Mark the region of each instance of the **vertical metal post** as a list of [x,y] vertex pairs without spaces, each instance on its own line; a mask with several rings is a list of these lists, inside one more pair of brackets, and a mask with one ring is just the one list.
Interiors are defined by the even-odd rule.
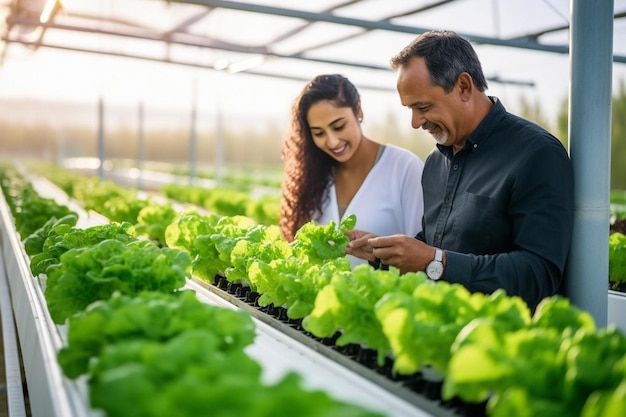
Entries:
[[217,104],[216,115],[216,149],[215,158],[216,180],[219,184],[222,182],[224,173],[224,151],[223,118],[222,109],[219,100]]
[[64,166],[64,161],[67,155],[66,148],[65,135],[63,127],[57,127],[57,141],[56,162],[57,166]]
[[608,259],[610,163],[612,60],[614,1],[610,0],[597,1],[571,0],[570,72],[569,145],[574,169],[575,185],[575,220],[572,243],[568,264],[568,275],[567,294],[572,303],[590,312],[599,328],[607,325],[608,281]]
[[492,10],[494,18],[494,32],[498,38],[501,36],[500,23],[499,3],[498,5],[499,0],[492,0]]
[[98,171],[98,175],[101,180],[104,180],[105,176],[104,175],[105,151],[104,121],[104,104],[102,96],[99,98],[98,109],[98,149],[97,149],[99,161]]
[[137,185],[137,189],[141,190],[143,185],[142,180],[143,171],[145,155],[144,134],[144,112],[143,103],[141,100],[138,105],[138,111],[137,118],[138,116],[137,127],[137,139],[138,143],[137,156],[137,166],[138,170]]
[[196,129],[197,107],[197,79],[194,79],[192,87],[192,102],[190,126],[190,137],[189,160],[189,185],[193,184],[196,176],[197,152],[197,138]]

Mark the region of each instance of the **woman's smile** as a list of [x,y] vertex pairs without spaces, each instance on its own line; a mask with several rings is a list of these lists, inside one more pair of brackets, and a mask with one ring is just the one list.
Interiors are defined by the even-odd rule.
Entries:
[[344,144],[337,148],[335,148],[331,149],[331,152],[335,155],[341,155],[347,148],[347,144],[344,143]]

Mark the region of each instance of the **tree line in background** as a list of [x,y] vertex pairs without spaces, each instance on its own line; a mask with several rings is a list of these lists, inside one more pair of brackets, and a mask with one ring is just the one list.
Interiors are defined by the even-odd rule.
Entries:
[[[626,83],[622,79],[619,84],[617,93],[613,95],[612,102],[611,150],[610,184],[612,190],[626,190]],[[567,97],[563,100],[555,122],[552,125],[545,117],[539,102],[530,103],[525,97],[522,97],[520,105],[520,115],[548,129],[568,147],[569,129],[569,119],[568,112],[569,103]],[[590,141],[595,138],[589,138]]]
[[[0,156],[7,157],[38,159],[54,163],[64,158],[77,157],[96,157],[98,153],[98,134],[93,126],[71,125],[61,128],[41,123],[21,123],[0,119]],[[280,155],[281,145],[286,133],[286,127],[270,122],[261,127],[247,128],[231,119],[225,125],[221,138],[221,162],[225,165],[280,168],[282,164]],[[161,127],[157,129],[147,128],[143,135],[143,157],[144,161],[163,162],[184,166],[189,164],[191,136],[189,129]],[[383,123],[364,123],[365,134],[372,139],[384,143],[391,143],[411,150],[424,160],[434,146],[434,142],[426,132],[407,129],[408,120],[397,120],[393,113],[389,113]],[[626,189],[626,85],[622,80],[612,102],[611,173],[611,189]],[[105,127],[105,158],[110,159],[137,160],[140,150],[136,126],[121,125],[113,129]],[[518,108],[520,115],[548,129],[567,146],[568,130],[568,101],[564,99],[555,121],[551,122],[546,118],[539,101],[532,102],[522,95]],[[216,132],[199,130],[196,134],[195,160],[199,165],[210,166],[216,163],[218,151]],[[228,129],[228,123],[233,123],[234,129]]]

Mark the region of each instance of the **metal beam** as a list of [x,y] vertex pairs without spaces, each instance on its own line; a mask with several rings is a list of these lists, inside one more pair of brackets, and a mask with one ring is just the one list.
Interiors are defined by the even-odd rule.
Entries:
[[[312,21],[332,23],[364,28],[411,34],[419,34],[433,30],[434,28],[400,25],[385,21],[375,21],[344,17],[322,12],[313,12],[248,3],[242,3],[225,0],[170,0],[174,2],[201,5],[209,7],[214,7],[287,17],[296,18]],[[517,39],[503,39],[469,34],[458,32],[459,35],[474,43],[508,47],[564,54],[569,54],[569,47],[565,45],[548,45],[529,40]],[[626,63],[626,56],[614,56],[614,62]]]
[[200,13],[190,17],[164,33],[168,35],[171,35],[175,33],[187,33],[188,27],[194,24],[203,19],[215,9],[209,8]]
[[[457,0],[440,0],[438,2],[392,15],[380,20],[383,21],[388,21],[395,18],[409,16],[417,13],[436,8],[443,5],[456,1]],[[270,45],[274,44],[296,34],[313,25],[314,21],[308,21],[308,22],[298,27],[280,35],[268,43]],[[372,29],[367,29],[360,33],[351,35],[347,37],[336,39],[333,41],[309,47],[306,49],[309,51],[313,49],[318,49],[331,43],[338,43],[361,35],[370,31]],[[338,4],[330,8],[324,9],[322,13],[329,13],[335,10],[343,8],[359,2],[362,0],[352,0]]]
[[[145,61],[165,63],[197,68],[215,71],[219,71],[211,65],[206,65],[195,62],[176,60],[135,55],[130,55],[118,52],[97,50],[58,45],[47,43],[43,43],[39,46],[48,48],[83,53],[91,53],[95,54],[142,60]],[[274,78],[300,81],[305,82],[310,80],[310,78],[286,74],[274,73],[268,73],[260,71],[250,70],[245,70],[237,74],[247,74]],[[359,88],[364,89],[383,91],[396,91],[395,88],[380,86],[359,84]],[[31,46],[34,42],[10,39],[0,39],[8,43],[15,43],[22,44],[26,46]]]
[[[515,39],[530,39],[535,40],[540,37],[547,34],[561,31],[565,30],[569,30],[570,26],[568,23],[567,25],[563,25],[549,28],[539,31],[531,33],[516,37]],[[614,21],[618,19],[626,17],[626,12],[621,12],[614,14],[613,19]]]
[[[388,16],[383,19],[378,20],[380,21],[390,21],[391,19],[408,16],[432,9],[433,9],[457,0],[442,0],[425,6]],[[344,37],[334,39],[323,43],[319,43],[315,45],[311,46],[307,46],[306,51],[310,51],[315,49],[319,49],[328,46],[332,45],[362,36],[363,35],[372,31],[374,29],[365,29],[358,33],[351,34]],[[311,25],[313,23],[309,22],[307,25]]]
[[[47,43],[40,43],[38,46],[75,52],[92,53],[102,55],[116,56],[122,58],[131,58],[141,60],[173,64],[192,67],[214,70],[219,71],[212,65],[207,65],[190,61],[174,60],[164,57],[163,58],[135,55],[130,55],[118,52],[99,50]],[[309,78],[276,73],[272,74],[260,71],[245,70],[240,73],[301,81],[309,81]],[[504,79],[498,76],[486,77],[487,81],[503,84],[515,85],[525,87],[534,87],[534,82]],[[9,43],[16,43],[31,47],[35,42],[16,39],[12,39],[0,38],[0,40]],[[395,88],[370,85],[368,86],[361,86],[361,88],[366,88],[371,90],[388,91],[396,91]],[[351,63],[337,62],[332,62],[339,65],[356,66]],[[389,67],[377,67],[376,69],[391,71]],[[315,59],[302,57],[301,59],[312,61],[316,61]]]
[[[390,69],[386,66],[376,65],[312,57],[301,54],[281,54],[269,51],[265,48],[259,47],[246,47],[219,41],[209,40],[201,37],[201,41],[195,40],[185,40],[180,37],[188,37],[187,34],[172,34],[172,37],[150,32],[118,31],[72,25],[54,23],[40,24],[40,25],[49,28],[98,34],[102,34],[121,37],[162,42],[194,47],[215,49],[248,54],[258,54],[277,58],[301,60],[327,64],[348,66],[367,69],[388,71]],[[33,20],[16,17],[10,17],[6,20],[14,25],[25,24],[32,24]],[[3,39],[8,42],[19,42],[26,45],[33,43],[10,38]]]
[[[294,35],[301,32],[312,25],[314,22],[307,22],[302,25],[288,31],[279,35],[273,39],[269,43],[268,41],[268,46],[273,45]],[[349,6],[356,3],[358,3],[362,0],[350,0],[343,3],[341,3],[330,8],[325,9],[324,12],[331,12],[338,9]]]

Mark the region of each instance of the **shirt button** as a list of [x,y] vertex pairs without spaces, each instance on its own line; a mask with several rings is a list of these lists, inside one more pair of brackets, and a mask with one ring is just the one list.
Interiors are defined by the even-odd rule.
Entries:
[[445,201],[446,203],[450,202],[450,197],[446,197]]
[[453,167],[453,170],[457,170],[458,169],[458,165],[456,163]]

